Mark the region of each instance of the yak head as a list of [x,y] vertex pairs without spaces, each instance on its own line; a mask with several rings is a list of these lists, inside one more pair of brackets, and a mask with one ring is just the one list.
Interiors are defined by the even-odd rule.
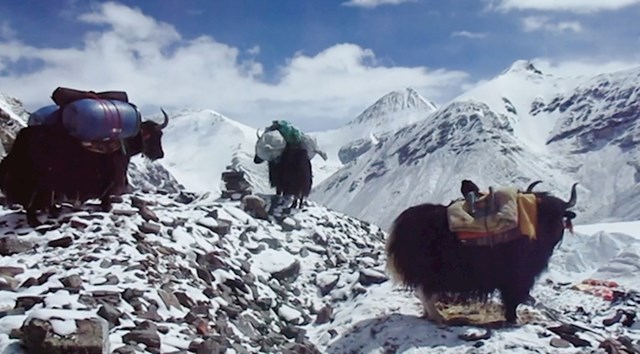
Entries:
[[565,228],[572,232],[572,221],[576,216],[575,212],[568,210],[576,205],[577,199],[576,187],[578,183],[574,183],[571,188],[571,194],[569,200],[565,202],[564,200],[553,196],[546,192],[531,192],[537,196],[538,204],[538,233],[545,236],[539,240],[545,245],[541,246],[549,252],[562,240]]
[[164,153],[162,148],[161,139],[163,134],[162,130],[168,125],[169,117],[167,113],[162,109],[161,109],[164,119],[163,123],[159,124],[152,121],[146,121],[141,124],[142,148],[142,153],[148,158],[152,160],[160,159],[164,157]]
[[265,161],[273,161],[279,158],[279,157],[283,152],[287,145],[286,141],[279,131],[274,129],[268,129],[262,135],[258,129],[256,132],[257,139],[255,147],[254,163],[259,164]]

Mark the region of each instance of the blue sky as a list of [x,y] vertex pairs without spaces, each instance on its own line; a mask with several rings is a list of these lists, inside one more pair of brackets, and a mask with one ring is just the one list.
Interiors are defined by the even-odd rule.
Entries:
[[155,113],[160,105],[172,109],[187,107],[213,109],[241,122],[258,127],[274,119],[288,119],[309,130],[338,126],[353,118],[385,93],[406,87],[413,87],[426,98],[441,105],[476,83],[496,75],[518,59],[534,60],[544,71],[560,75],[590,74],[640,65],[640,25],[640,0],[309,0],[222,0],[218,1],[190,0],[124,1],[114,2],[21,0],[0,2],[0,91],[21,98],[31,110],[50,103],[49,95],[56,86],[66,86],[96,90],[123,89],[148,113]]

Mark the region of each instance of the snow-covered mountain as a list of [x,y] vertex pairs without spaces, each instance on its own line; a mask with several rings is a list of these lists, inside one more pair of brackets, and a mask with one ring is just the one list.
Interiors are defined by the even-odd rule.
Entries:
[[435,105],[421,96],[414,90],[410,88],[391,92],[382,97],[345,126],[329,131],[310,133],[318,140],[320,147],[326,151],[329,158],[326,162],[319,159],[313,160],[314,170],[314,184],[318,184],[323,181],[345,165],[376,146],[381,138],[405,126],[425,119],[437,109]]
[[491,80],[483,83],[443,106],[424,120],[410,125],[392,134],[379,139],[375,149],[371,149],[316,187],[311,198],[332,208],[388,228],[397,214],[409,206],[426,202],[446,203],[459,197],[460,181],[469,177],[483,187],[509,185],[525,187],[530,181],[539,179],[545,182],[540,187],[567,197],[571,183],[579,182],[578,201],[579,221],[634,220],[640,217],[639,209],[628,206],[639,187],[639,112],[640,68],[591,78],[560,78],[544,74],[528,62],[521,61]]
[[164,166],[189,190],[198,191],[209,191],[219,196],[221,189],[221,173],[229,169],[234,169],[247,172],[255,192],[265,192],[269,190],[267,169],[266,164],[257,165],[253,163],[256,129],[232,120],[212,110],[185,110],[171,114],[171,120],[164,133],[162,141],[165,157],[159,162]]
[[4,156],[12,144],[18,131],[25,126],[28,118],[28,114],[19,100],[13,97],[8,96],[0,92],[0,156]]
[[[211,110],[199,110],[189,109],[171,114],[171,121],[165,132],[163,139],[165,157],[161,162],[187,189],[220,193],[220,174],[229,168],[246,172],[254,190],[261,193],[270,191],[266,164],[255,165],[253,161],[257,128],[247,126]],[[318,184],[331,175],[345,164],[376,144],[379,138],[409,124],[426,118],[436,109],[434,104],[421,97],[415,90],[408,88],[387,94],[352,121],[343,127],[329,131],[308,133],[316,138],[321,149],[327,153],[329,159],[325,161],[318,156],[312,160],[314,184]]]

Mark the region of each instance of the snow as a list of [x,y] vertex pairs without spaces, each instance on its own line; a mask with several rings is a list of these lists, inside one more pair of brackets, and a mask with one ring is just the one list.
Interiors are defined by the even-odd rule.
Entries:
[[284,305],[278,309],[278,314],[286,321],[292,323],[296,323],[301,316],[301,313],[295,309],[291,307]]
[[603,223],[599,223],[584,225],[576,225],[574,228],[576,232],[587,234],[595,234],[602,231],[606,231],[608,233],[618,233],[630,235],[635,237],[640,238],[640,221],[631,221],[629,222]]
[[186,110],[174,114],[170,114],[171,120],[169,125],[165,128],[162,142],[165,155],[161,162],[187,189],[194,191],[209,191],[220,194],[220,177],[228,165],[232,165],[234,159],[249,161],[253,158],[253,145],[251,141],[255,141],[255,129],[229,119],[211,110]]
[[71,311],[67,310],[45,309],[39,309],[30,312],[29,316],[27,317],[26,322],[30,322],[32,320],[37,319],[50,322],[55,333],[61,336],[68,336],[76,332],[77,328],[75,320],[94,319],[100,320],[93,311],[81,311],[77,310]]
[[254,266],[263,271],[271,274],[279,272],[288,267],[295,262],[296,258],[287,252],[268,249],[259,254],[254,260],[253,266]]

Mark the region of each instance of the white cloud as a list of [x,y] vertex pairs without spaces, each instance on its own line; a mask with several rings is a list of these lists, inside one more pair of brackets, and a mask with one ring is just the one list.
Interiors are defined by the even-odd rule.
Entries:
[[8,22],[4,21],[0,23],[0,39],[9,40],[15,39],[17,34],[17,32],[12,28]]
[[522,21],[523,30],[526,32],[541,31],[560,32],[582,32],[582,27],[580,23],[576,21],[569,21],[553,22],[546,17],[538,16],[532,16],[528,17],[525,17]]
[[247,50],[247,53],[253,56],[258,55],[260,52],[260,47],[256,45],[252,47]]
[[392,67],[379,65],[373,52],[354,44],[337,44],[312,55],[296,53],[279,68],[277,77],[265,81],[263,65],[254,58],[259,51],[258,46],[243,51],[205,36],[184,40],[172,25],[159,22],[136,9],[112,3],[100,4],[94,12],[80,16],[80,21],[98,25],[99,30],[86,33],[82,45],[65,48],[36,47],[17,41],[0,41],[0,63],[24,60],[43,63],[39,68],[28,72],[4,71],[0,76],[0,86],[4,92],[21,99],[32,110],[51,103],[50,94],[58,86],[96,90],[126,90],[134,103],[143,108],[143,113],[157,113],[159,105],[169,109],[186,107],[213,109],[239,121],[256,126],[261,126],[274,119],[289,119],[304,127],[304,120],[314,120],[314,127],[321,118],[333,124],[350,120],[384,94],[402,87],[412,87],[429,99],[439,102],[457,93],[467,76],[463,71],[429,70],[424,67]]
[[397,5],[408,2],[417,1],[415,0],[350,0],[341,4],[347,6],[359,7],[372,9],[382,5]]
[[640,0],[489,0],[491,7],[504,11],[517,10],[531,10],[554,11],[563,11],[580,12],[585,13],[621,9],[630,6],[640,4]]
[[488,37],[486,33],[478,32],[473,32],[462,30],[464,31],[458,31],[451,33],[451,37],[460,37],[474,39],[479,39]]

